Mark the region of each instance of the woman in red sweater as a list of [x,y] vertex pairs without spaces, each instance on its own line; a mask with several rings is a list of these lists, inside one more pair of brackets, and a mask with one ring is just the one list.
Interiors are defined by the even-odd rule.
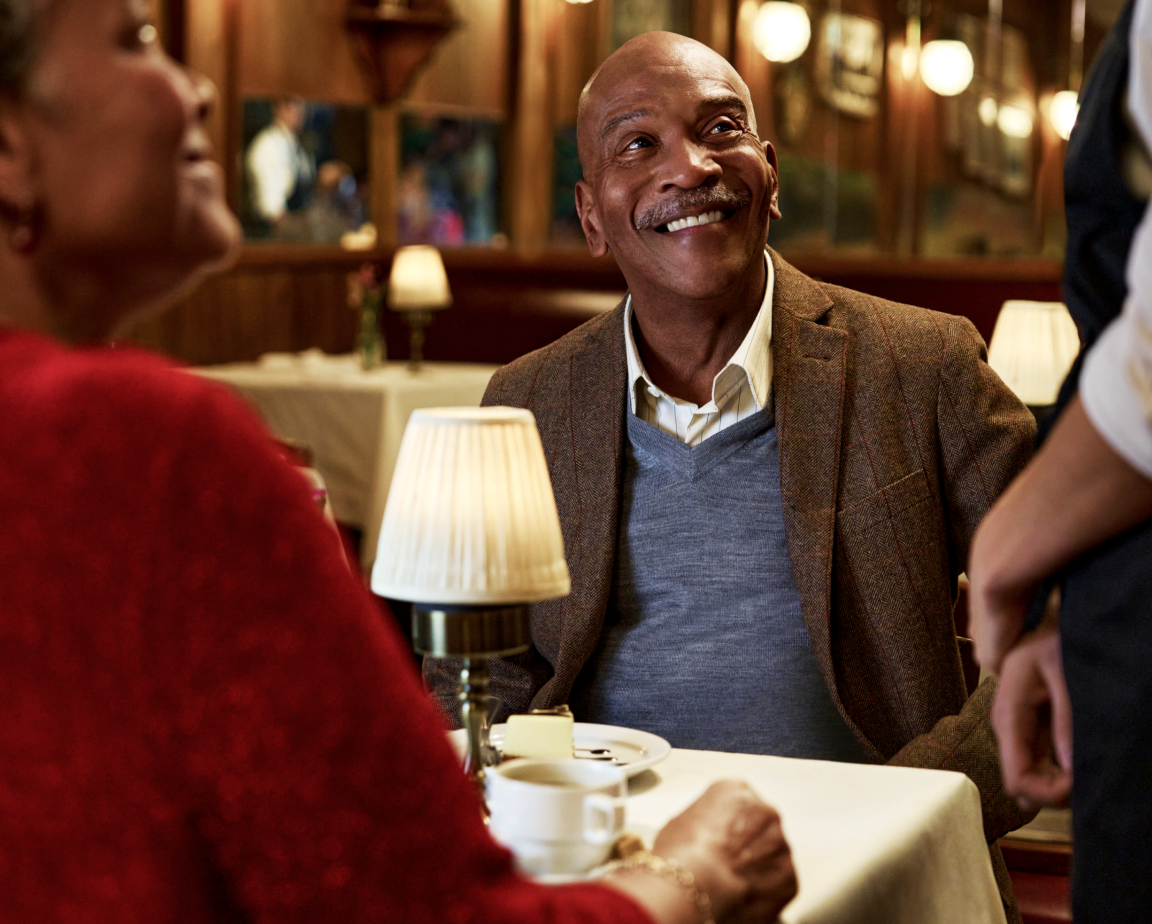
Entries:
[[[137,0],[0,0],[0,920],[14,924],[61,922],[209,922],[696,921],[699,913],[687,890],[651,871],[633,870],[602,883],[549,889],[515,876],[507,852],[493,844],[397,634],[380,620],[362,586],[349,575],[300,478],[280,461],[256,420],[229,395],[146,354],[98,346],[127,322],[169,302],[205,269],[228,260],[239,238],[203,128],[213,100],[211,87],[164,56]],[[692,873],[721,920],[772,919],[796,889],[777,815],[739,783],[716,786],[659,836],[656,850]]]

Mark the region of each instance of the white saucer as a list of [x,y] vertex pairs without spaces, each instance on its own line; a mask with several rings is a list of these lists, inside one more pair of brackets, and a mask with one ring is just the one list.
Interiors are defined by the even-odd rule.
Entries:
[[[574,745],[577,750],[577,756],[582,756],[581,751],[602,750],[608,752],[602,756],[615,758],[615,765],[624,769],[628,777],[632,777],[665,759],[671,751],[671,745],[663,738],[649,732],[612,726],[577,722],[574,726]],[[459,729],[449,733],[449,738],[459,754],[463,755],[467,742],[465,730]],[[502,749],[505,732],[505,724],[496,724],[490,730],[490,743],[498,749]]]

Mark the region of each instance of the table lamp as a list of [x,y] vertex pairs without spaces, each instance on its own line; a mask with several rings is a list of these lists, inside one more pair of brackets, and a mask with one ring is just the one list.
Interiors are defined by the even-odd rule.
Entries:
[[459,698],[468,745],[464,768],[483,795],[484,769],[493,756],[487,746],[488,658],[523,653],[531,643],[527,603],[568,595],[570,584],[558,514],[542,446],[533,415],[525,409],[493,408],[439,408],[414,411],[405,430],[385,509],[370,586],[377,595],[413,602],[413,639],[416,650],[434,658],[462,658]]
[[399,248],[394,255],[389,282],[387,299],[390,310],[405,313],[410,331],[410,352],[409,365],[412,372],[418,371],[423,359],[424,330],[430,324],[433,312],[451,306],[452,299],[444,265],[439,251],[435,247],[424,245],[413,245]]
[[1074,321],[1063,303],[1012,300],[1004,303],[997,319],[989,349],[989,365],[1033,412],[1038,419],[1055,403],[1060,387],[1080,348],[1079,335]]

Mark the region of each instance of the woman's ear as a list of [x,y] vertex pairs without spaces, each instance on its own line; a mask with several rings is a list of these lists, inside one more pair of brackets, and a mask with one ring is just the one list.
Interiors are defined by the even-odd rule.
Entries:
[[34,184],[33,163],[30,141],[23,116],[23,104],[4,94],[0,94],[0,218],[9,223],[25,220],[34,212],[37,198]]

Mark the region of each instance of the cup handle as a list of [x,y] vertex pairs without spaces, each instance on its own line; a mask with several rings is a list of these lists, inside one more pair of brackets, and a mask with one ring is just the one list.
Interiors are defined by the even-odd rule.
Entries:
[[617,814],[622,807],[624,800],[599,793],[592,793],[585,796],[583,816],[583,831],[585,840],[591,844],[602,845],[614,839],[618,833]]

